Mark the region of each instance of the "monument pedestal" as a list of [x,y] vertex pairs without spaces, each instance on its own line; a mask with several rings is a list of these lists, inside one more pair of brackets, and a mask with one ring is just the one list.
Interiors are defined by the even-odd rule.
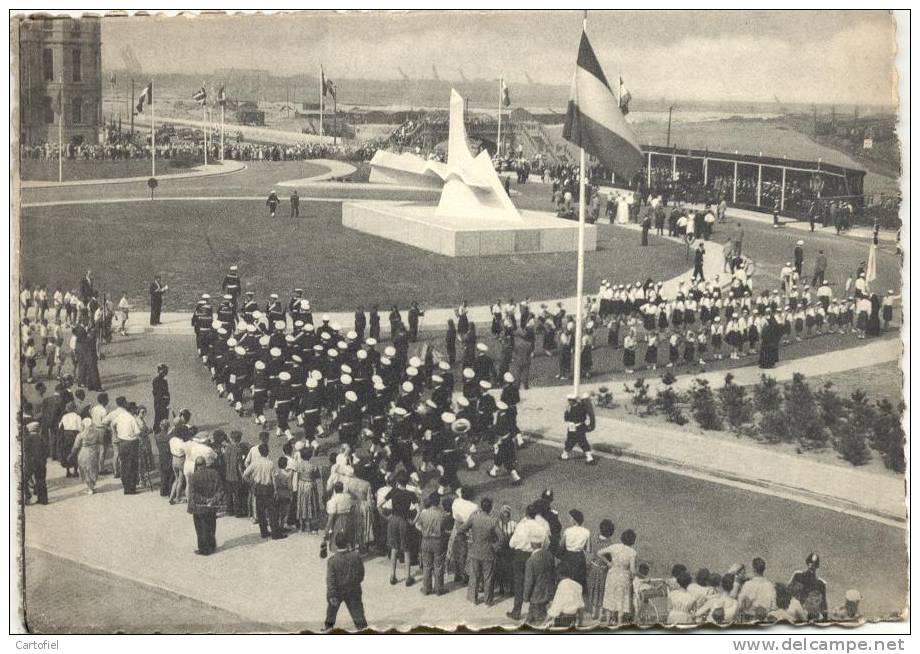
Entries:
[[[578,239],[578,222],[561,219],[550,213],[522,210],[518,219],[482,218],[456,218],[434,215],[438,207],[409,202],[377,201],[354,201],[342,203],[342,223],[345,227],[450,257],[527,254],[577,251]],[[585,251],[595,251],[597,246],[597,228],[593,225],[585,225]]]

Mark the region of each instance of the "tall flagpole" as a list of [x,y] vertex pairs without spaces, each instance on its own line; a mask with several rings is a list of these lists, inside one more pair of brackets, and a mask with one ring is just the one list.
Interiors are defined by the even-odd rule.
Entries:
[[58,160],[59,183],[63,182],[63,132],[64,112],[63,83],[58,95],[58,107],[59,111],[58,116],[58,149],[59,153]]
[[224,99],[221,105],[220,128],[220,161],[223,162],[224,158],[224,132],[225,110],[225,104],[226,100]]
[[150,95],[151,125],[151,150],[152,172],[151,176],[155,178],[156,172],[156,150],[155,133],[155,112],[154,91],[151,80],[149,83]]
[[499,81],[498,108],[498,121],[497,144],[497,153],[500,158],[501,155],[501,142],[502,144],[501,136],[502,106],[503,74]]
[[324,81],[324,72],[321,66],[320,94],[320,105],[319,103],[320,110],[319,133],[320,137],[324,135],[323,119],[324,117],[324,98],[325,94]]
[[[585,151],[582,144],[580,151],[579,202],[577,265],[576,300],[576,316],[574,362],[573,383],[573,392],[578,395],[580,387],[582,343],[583,305],[584,265],[585,231],[585,204],[586,176]],[[587,32],[587,11],[583,21],[583,31]]]
[[204,125],[203,130],[203,143],[204,161],[204,165],[207,166],[208,164],[208,154],[207,150],[208,138],[207,110],[206,103],[202,105],[203,115],[203,121]]

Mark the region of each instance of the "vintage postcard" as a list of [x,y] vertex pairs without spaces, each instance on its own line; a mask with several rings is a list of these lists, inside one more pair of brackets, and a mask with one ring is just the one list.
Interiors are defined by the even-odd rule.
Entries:
[[20,602],[16,631],[37,635],[454,630],[712,632],[713,626],[796,633],[826,623],[907,625],[909,600],[905,371],[909,240],[905,189],[898,44],[910,18],[890,11],[433,11],[182,14],[11,12],[12,340],[14,493],[10,512],[20,520],[11,567]]

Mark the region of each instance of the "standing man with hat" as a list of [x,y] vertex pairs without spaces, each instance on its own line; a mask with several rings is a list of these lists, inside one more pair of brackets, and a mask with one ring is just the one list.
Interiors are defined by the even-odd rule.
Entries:
[[270,213],[270,217],[274,218],[276,214],[277,209],[280,203],[280,201],[274,188],[270,192],[266,201],[266,205],[268,208]]
[[29,488],[30,482],[37,499],[37,503],[47,505],[48,499],[46,480],[46,469],[48,454],[47,444],[40,434],[40,424],[36,421],[31,421],[26,424],[22,444],[22,471],[23,477],[22,488],[24,496],[24,503],[28,504],[31,497]]
[[796,597],[808,613],[808,620],[823,620],[827,615],[826,583],[816,575],[820,564],[820,559],[817,553],[811,553],[806,558],[806,569],[802,571],[797,571],[793,574],[789,584],[790,588],[795,584],[799,591]]
[[161,362],[157,367],[157,373],[152,382],[152,388],[154,411],[154,420],[153,424],[155,432],[161,430],[161,422],[168,418],[170,399],[169,385],[166,378],[169,370],[167,364]]
[[804,260],[804,240],[798,240],[794,249],[794,268],[799,279],[802,279]]
[[150,325],[153,326],[161,324],[160,320],[162,308],[162,296],[168,289],[168,285],[162,285],[160,275],[155,275],[154,279],[149,288],[150,312]]
[[300,200],[297,189],[294,189],[291,194],[290,199],[290,207],[291,211],[290,216],[292,218],[299,218],[299,204]]
[[242,285],[238,270],[238,266],[234,265],[231,265],[227,274],[224,278],[222,285],[223,293],[228,294],[232,296],[234,309],[236,308]]

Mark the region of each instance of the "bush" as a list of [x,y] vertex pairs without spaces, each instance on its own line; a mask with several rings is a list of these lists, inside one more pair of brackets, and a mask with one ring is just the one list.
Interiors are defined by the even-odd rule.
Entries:
[[591,393],[592,400],[595,406],[609,409],[615,407],[615,404],[612,393],[606,386],[602,386],[596,391]]
[[905,471],[906,465],[904,450],[905,442],[905,435],[902,424],[901,419],[905,406],[901,402],[896,410],[888,399],[877,402],[877,410],[876,419],[870,436],[872,447],[881,453],[883,461],[886,467],[901,474]]
[[782,405],[782,397],[781,390],[775,379],[762,373],[760,380],[753,388],[753,397],[754,407],[758,413],[764,414],[781,409]]
[[758,425],[760,437],[772,443],[777,443],[789,440],[789,428],[786,415],[781,409],[776,409],[762,414]]
[[821,390],[816,393],[815,396],[819,406],[822,424],[831,434],[835,433],[839,423],[843,420],[846,410],[845,402],[832,388],[834,383],[826,382]]
[[667,421],[680,425],[686,424],[688,420],[683,414],[680,408],[681,396],[671,387],[677,379],[669,372],[663,376],[661,381],[666,387],[658,391],[654,403],[655,410],[660,410],[665,416]]
[[638,378],[631,384],[624,384],[624,391],[630,395],[630,401],[633,406],[633,410],[634,414],[639,415],[644,406],[646,415],[649,411],[649,406],[652,402],[652,398],[649,394],[649,387],[643,378]]
[[722,416],[720,415],[714,394],[707,380],[700,378],[695,378],[690,393],[693,417],[703,430],[722,430],[723,426]]
[[813,392],[802,374],[794,372],[792,381],[785,385],[783,394],[784,400],[784,410],[788,423],[788,434],[789,440],[795,440],[805,449],[819,449],[825,446],[828,439],[828,435],[824,428],[819,408],[816,402]]
[[843,459],[855,465],[864,465],[871,457],[866,441],[870,437],[877,422],[877,416],[875,410],[868,402],[866,395],[857,389],[845,403],[847,411],[846,419],[842,421],[837,428],[834,440],[834,447]]
[[734,376],[729,372],[725,377],[725,385],[717,391],[722,411],[729,424],[736,432],[753,420],[754,408],[752,401],[748,396],[745,388],[733,382]]

